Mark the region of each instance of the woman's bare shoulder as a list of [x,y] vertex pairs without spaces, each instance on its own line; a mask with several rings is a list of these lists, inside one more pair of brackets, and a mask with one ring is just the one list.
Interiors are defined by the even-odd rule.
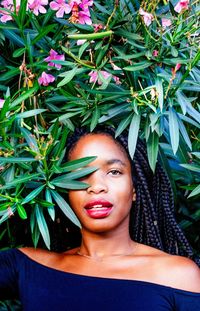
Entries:
[[195,262],[188,258],[180,256],[170,255],[167,259],[164,264],[164,267],[166,267],[166,272],[173,281],[175,286],[174,287],[180,288],[187,291],[196,292],[200,293],[200,270],[198,266],[197,266]]
[[42,264],[47,265],[58,258],[59,254],[48,250],[38,248],[28,247],[21,247],[23,248],[19,248],[19,250],[31,259],[37,262]]
[[164,285],[183,290],[200,293],[200,270],[196,263],[190,259],[182,256],[172,255],[165,252],[149,246],[141,245],[140,250],[141,254],[144,254],[144,256],[149,257],[149,263],[151,266],[155,277],[155,281]]

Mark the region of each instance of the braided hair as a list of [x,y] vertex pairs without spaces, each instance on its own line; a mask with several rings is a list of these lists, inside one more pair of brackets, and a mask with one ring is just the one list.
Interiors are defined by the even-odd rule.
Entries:
[[68,158],[75,147],[80,138],[89,134],[103,134],[111,136],[126,152],[131,163],[132,169],[133,182],[136,192],[136,200],[131,210],[129,230],[130,236],[133,240],[156,248],[172,254],[180,255],[192,258],[200,265],[200,260],[194,257],[193,251],[186,238],[183,232],[177,223],[174,214],[174,201],[173,194],[169,179],[159,162],[156,165],[155,173],[153,173],[149,165],[145,143],[140,139],[138,139],[136,149],[133,160],[130,158],[128,150],[128,140],[127,135],[122,134],[115,138],[115,130],[110,126],[99,125],[91,133],[86,127],[77,128],[68,140],[67,146]]

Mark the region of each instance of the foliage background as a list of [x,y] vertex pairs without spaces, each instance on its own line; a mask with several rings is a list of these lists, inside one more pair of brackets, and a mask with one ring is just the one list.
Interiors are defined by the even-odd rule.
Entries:
[[[71,1],[57,0],[57,5],[68,5],[68,13],[58,14],[58,10],[52,9],[52,1],[43,0],[35,1],[6,0],[1,2],[0,43],[0,171],[0,225],[0,242],[1,248],[30,245],[55,248],[56,240],[62,234],[63,247],[79,242],[72,239],[78,231],[72,222],[80,225],[68,204],[66,196],[67,189],[75,189],[88,186],[76,180],[91,171],[83,167],[93,159],[86,159],[73,163],[65,162],[67,136],[76,126],[89,125],[91,132],[98,123],[107,123],[116,127],[116,136],[127,128],[129,132],[129,152],[133,156],[138,135],[146,140],[149,162],[153,171],[158,157],[159,157],[169,175],[174,190],[177,218],[195,251],[200,254],[200,205],[199,201],[200,189],[200,133],[200,107],[198,101],[198,93],[200,89],[199,51],[199,15],[200,7],[197,1],[172,1],[162,0],[142,1],[136,0],[108,1]],[[83,168],[76,172],[71,172],[76,168]]]

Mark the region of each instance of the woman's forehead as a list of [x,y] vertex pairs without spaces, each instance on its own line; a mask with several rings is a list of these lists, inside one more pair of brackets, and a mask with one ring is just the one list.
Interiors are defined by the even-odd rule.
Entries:
[[126,158],[128,161],[128,156],[125,150],[114,138],[107,134],[101,133],[97,134],[88,134],[81,137],[77,142],[70,153],[70,160],[88,156],[95,156],[109,158],[116,158],[122,159]]

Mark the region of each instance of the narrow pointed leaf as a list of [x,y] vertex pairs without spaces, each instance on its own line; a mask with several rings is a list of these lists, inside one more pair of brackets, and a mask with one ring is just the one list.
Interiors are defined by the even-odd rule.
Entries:
[[97,158],[96,156],[93,156],[89,157],[84,157],[84,158],[71,161],[67,162],[68,163],[61,165],[63,166],[58,167],[58,171],[59,169],[60,173],[63,172],[69,172],[83,167],[89,164]]
[[127,116],[129,117],[124,118],[120,123],[115,133],[115,137],[119,136],[124,130],[125,129],[127,128],[131,121],[133,116],[131,113],[130,115]]
[[66,73],[66,77],[58,83],[57,87],[60,87],[68,83],[73,79],[77,72],[78,68],[79,67],[76,67],[71,70],[67,72],[64,73]]
[[28,129],[22,128],[21,127],[21,131],[23,135],[26,140],[27,143],[31,149],[32,150],[36,152],[37,153],[39,153],[39,150],[36,139],[35,138],[32,134],[32,133],[27,130]]
[[32,94],[33,96],[33,93],[37,91],[38,87],[34,87],[25,92],[14,100],[10,105],[11,109],[12,108],[23,102],[25,100],[31,97]]
[[51,180],[52,183],[55,184],[55,182],[59,182],[59,181],[63,182],[68,181],[72,179],[75,180],[73,179],[78,179],[83,177],[87,175],[92,173],[98,169],[97,167],[88,167],[86,168],[80,169],[76,171],[60,176],[55,178],[56,179]]
[[79,227],[81,228],[81,225],[77,217],[69,205],[64,199],[64,198],[59,195],[56,191],[52,190],[50,190],[53,197],[56,202],[65,215],[75,224]]
[[158,95],[158,101],[161,112],[162,112],[163,108],[163,100],[164,102],[163,90],[162,79],[158,77],[156,80],[156,88]]
[[22,205],[21,204],[17,204],[17,210],[20,217],[20,218],[25,219],[27,219],[27,215],[26,211]]
[[177,115],[173,108],[171,106],[169,109],[169,128],[171,143],[174,155],[177,151],[178,150],[179,142],[179,127]]
[[37,116],[35,115],[41,114],[41,113],[46,111],[46,109],[32,109],[34,110],[30,110],[22,113],[17,114],[16,118],[18,119],[31,117],[33,116]]
[[20,163],[37,161],[37,159],[33,158],[23,157],[19,158],[15,157],[0,157],[0,163]]
[[151,168],[154,173],[155,171],[155,170],[158,154],[158,148],[159,138],[156,132],[155,131],[152,133],[150,133],[149,138],[147,142],[147,151],[149,163]]
[[196,186],[198,187],[194,187],[196,188],[192,191],[188,197],[189,198],[194,197],[192,196],[199,195],[200,193],[200,185]]
[[52,182],[53,185],[61,188],[75,190],[87,189],[89,186],[89,184],[83,182],[71,180],[64,180],[66,181],[62,181]]
[[48,227],[46,221],[44,217],[43,210],[37,203],[35,209],[37,223],[41,234],[46,245],[49,250],[50,248],[50,237]]
[[[48,206],[47,210],[50,216],[53,221],[55,220],[55,210],[54,206]],[[50,190],[47,188],[45,194],[45,198],[47,202],[52,203],[52,199]]]
[[35,197],[39,195],[40,192],[44,189],[45,185],[43,185],[35,189],[29,194],[26,196],[22,202],[22,204],[28,203],[29,202],[35,198]]
[[131,158],[135,157],[134,156],[136,145],[138,137],[138,136],[140,125],[141,116],[136,114],[134,114],[134,115],[131,122],[129,129],[128,138],[128,147]]

